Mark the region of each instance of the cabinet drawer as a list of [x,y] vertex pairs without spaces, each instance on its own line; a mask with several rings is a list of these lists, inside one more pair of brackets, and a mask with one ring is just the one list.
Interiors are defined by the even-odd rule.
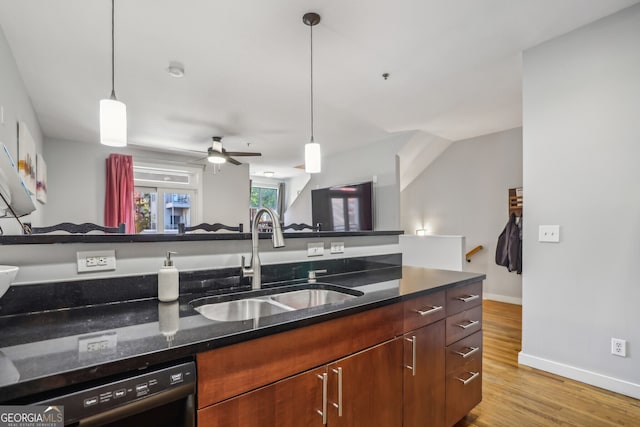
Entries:
[[449,345],[480,330],[482,327],[482,306],[478,306],[468,310],[464,311],[446,318],[446,345]]
[[450,289],[446,291],[446,310],[448,316],[471,308],[481,304],[482,300],[482,282],[476,282],[470,284]]
[[403,306],[404,315],[403,324],[404,333],[435,322],[444,318],[446,313],[445,306],[445,291],[438,292],[418,297],[410,300],[404,301]]
[[446,348],[446,373],[448,374],[454,371],[457,371],[463,368],[465,364],[467,364],[477,359],[482,359],[482,331],[478,331],[452,344]]
[[475,359],[460,369],[448,374],[446,378],[446,425],[451,426],[461,419],[474,407],[482,400],[482,359]]

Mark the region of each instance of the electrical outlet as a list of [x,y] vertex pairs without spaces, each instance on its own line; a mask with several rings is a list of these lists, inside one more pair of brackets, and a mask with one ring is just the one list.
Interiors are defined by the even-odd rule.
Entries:
[[308,249],[307,256],[309,257],[318,256],[322,256],[324,252],[324,243],[322,242],[319,242],[315,243],[308,243]]
[[108,332],[108,333],[92,335],[81,337],[78,338],[78,353],[90,353],[98,351],[102,351],[115,349],[117,346],[117,332]]
[[612,338],[611,341],[611,354],[622,357],[626,357],[626,340],[614,338]]
[[116,259],[114,250],[105,250],[103,251],[83,251],[77,252],[77,273],[116,270]]
[[331,242],[331,246],[330,251],[331,254],[335,254],[344,253],[344,242]]

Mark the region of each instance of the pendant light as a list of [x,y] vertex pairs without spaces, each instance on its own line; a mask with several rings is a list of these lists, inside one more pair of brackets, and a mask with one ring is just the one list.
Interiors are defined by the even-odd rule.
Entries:
[[320,16],[315,13],[306,13],[303,17],[304,24],[309,26],[310,30],[310,91],[311,133],[310,142],[305,145],[305,171],[308,173],[317,173],[321,172],[321,151],[320,144],[314,141],[314,113],[313,90],[313,26],[317,25],[320,21]]
[[110,98],[100,100],[100,142],[104,145],[118,147],[123,147],[127,145],[127,128],[126,105],[122,102],[117,100],[115,92],[114,41],[114,0],[112,0],[111,27],[111,45],[112,49],[111,56],[112,89]]

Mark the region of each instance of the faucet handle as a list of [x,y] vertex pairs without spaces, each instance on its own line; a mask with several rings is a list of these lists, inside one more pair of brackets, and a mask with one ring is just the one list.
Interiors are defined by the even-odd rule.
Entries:
[[310,270],[308,273],[308,282],[311,283],[316,283],[316,278],[317,280],[316,274],[328,273],[326,269],[322,269],[320,270]]
[[253,270],[251,265],[248,267],[245,266],[245,256],[243,255],[241,256],[240,275],[240,280],[241,280],[245,277],[253,277]]

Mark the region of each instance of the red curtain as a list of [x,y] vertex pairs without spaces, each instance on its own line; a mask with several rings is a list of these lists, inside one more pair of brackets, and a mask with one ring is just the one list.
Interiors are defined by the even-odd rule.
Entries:
[[105,206],[105,226],[116,227],[121,223],[125,223],[125,232],[135,234],[133,197],[134,193],[133,162],[133,156],[117,154],[111,154],[106,160],[106,183]]

